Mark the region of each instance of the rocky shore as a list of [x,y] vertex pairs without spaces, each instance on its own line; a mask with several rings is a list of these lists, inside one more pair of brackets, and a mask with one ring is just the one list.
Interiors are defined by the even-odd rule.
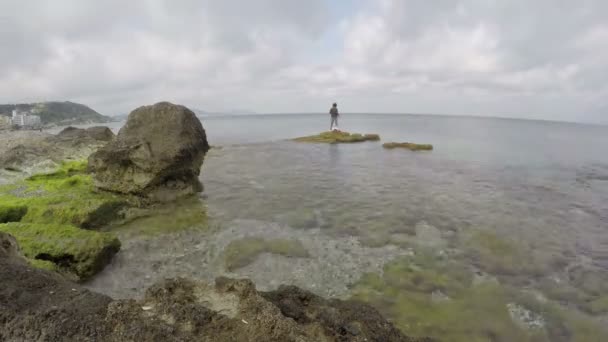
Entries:
[[99,126],[86,129],[80,129],[68,127],[56,135],[38,131],[5,131],[0,134],[0,184],[5,184],[38,173],[49,172],[57,168],[63,162],[84,159],[99,148],[114,138],[114,134],[106,127]]
[[257,292],[252,281],[218,278],[212,286],[185,279],[166,280],[149,288],[142,300],[113,300],[109,297],[89,291],[51,272],[30,267],[21,256],[18,245],[11,236],[0,232],[0,301],[0,340],[7,341],[259,341],[312,341],[432,341],[428,339],[412,339],[405,336],[370,306],[356,301],[327,300],[293,286],[286,286],[270,292]]
[[[141,300],[118,300],[87,290],[74,282],[87,280],[103,269],[120,249],[121,243],[107,228],[153,212],[157,203],[166,203],[194,195],[203,189],[197,177],[209,146],[201,123],[189,109],[165,102],[139,108],[132,112],[125,126],[116,137],[106,128],[79,129],[69,128],[56,135],[33,132],[14,132],[1,136],[0,164],[5,182],[0,193],[0,341],[123,341],[127,340],[162,341],[431,341],[408,338],[371,306],[352,300],[328,300],[293,286],[281,286],[276,291],[260,292],[250,280],[218,278],[213,285],[180,278],[161,281],[148,288]],[[233,250],[235,266],[243,263],[240,257],[235,245]],[[283,242],[278,240],[263,248],[283,248]],[[88,162],[81,159],[90,155]]]

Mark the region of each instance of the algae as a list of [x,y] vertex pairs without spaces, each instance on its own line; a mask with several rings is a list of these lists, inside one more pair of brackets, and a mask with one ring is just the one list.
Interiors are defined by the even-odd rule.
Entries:
[[324,143],[334,144],[339,143],[352,143],[370,141],[376,141],[380,140],[379,135],[375,134],[365,134],[353,133],[338,131],[329,131],[327,132],[323,132],[317,135],[302,137],[294,139],[292,140],[299,142]]
[[299,240],[277,239],[265,239],[253,237],[248,237],[242,239],[236,240],[227,245],[224,251],[224,256],[226,268],[231,271],[244,267],[252,263],[261,253],[270,253],[277,254],[289,257],[295,257],[304,258],[309,256],[308,252]]
[[433,145],[429,144],[419,144],[407,142],[397,143],[399,142],[390,142],[382,144],[383,148],[388,149],[402,148],[407,149],[414,151],[426,151],[433,150]]
[[[86,162],[82,161],[64,162],[59,169],[51,173],[33,175],[27,179],[8,186],[0,187],[0,222],[19,222],[57,224],[67,224],[89,229],[101,227],[120,217],[120,212],[127,202],[127,198],[108,193],[96,191],[93,185],[91,176],[86,173]],[[11,215],[1,215],[8,211]],[[20,208],[9,210],[5,208]]]
[[[12,223],[0,224],[0,230],[14,236],[20,245],[22,253],[34,266],[49,269],[54,269],[66,274],[75,276],[77,280],[83,281],[89,278],[102,269],[120,249],[120,242],[113,234],[90,231],[67,225],[30,223]],[[55,264],[50,266],[49,262]]]
[[126,214],[127,218],[124,222],[119,222],[113,225],[110,230],[120,234],[121,236],[142,235],[147,235],[152,236],[160,234],[173,233],[188,229],[194,229],[205,230],[210,228],[207,212],[207,208],[198,196],[190,196],[178,200],[174,202],[142,208],[129,208]]
[[519,276],[525,275],[534,276],[539,276],[543,274],[544,269],[533,253],[522,244],[517,244],[513,241],[507,238],[502,238],[493,231],[485,230],[474,230],[465,237],[463,243],[466,255],[473,264],[487,272],[496,275]]
[[[353,297],[370,303],[376,307],[397,325],[405,334],[415,337],[429,336],[442,341],[552,341],[602,341],[608,339],[608,332],[591,318],[582,314],[570,311],[552,302],[541,302],[526,293],[497,282],[487,282],[474,285],[472,271],[464,267],[460,261],[422,252],[411,258],[398,259],[386,265],[382,274],[365,274],[353,288]],[[514,306],[528,310],[538,317],[538,324],[527,327],[513,320],[508,308]]]

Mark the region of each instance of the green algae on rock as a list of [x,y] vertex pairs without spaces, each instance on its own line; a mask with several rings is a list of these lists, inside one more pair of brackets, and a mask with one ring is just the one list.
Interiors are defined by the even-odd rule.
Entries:
[[382,144],[383,148],[388,149],[403,148],[408,149],[414,151],[424,151],[433,150],[433,145],[429,144],[419,144],[407,142],[397,143],[399,142],[390,142]]
[[558,256],[543,257],[527,246],[523,243],[517,243],[511,239],[499,235],[493,231],[478,229],[466,233],[461,237],[464,249],[465,255],[471,263],[489,273],[500,276],[520,276],[524,275],[528,276],[537,277],[547,273],[551,269],[550,265],[560,262]]
[[10,185],[0,187],[0,222],[19,222],[57,224],[67,224],[90,229],[102,227],[120,216],[120,212],[127,203],[127,197],[108,193],[95,191],[92,182],[91,176],[85,173],[86,162],[82,161],[64,162],[59,169],[50,173],[34,175],[26,179]]
[[145,235],[152,236],[162,234],[168,234],[190,229],[207,230],[210,226],[207,213],[207,209],[203,201],[197,196],[190,196],[168,203],[156,204],[143,208],[128,208],[126,211],[126,219],[112,225],[110,231],[117,233],[122,237]]
[[309,256],[308,252],[299,240],[277,239],[265,239],[253,237],[249,237],[233,241],[225,248],[224,255],[226,268],[230,271],[247,266],[253,262],[261,253],[270,253],[277,254],[289,257],[297,257],[304,258]]
[[293,141],[300,142],[323,143],[335,144],[338,143],[352,143],[368,141],[376,141],[380,140],[379,135],[375,134],[367,134],[351,133],[340,131],[328,131],[315,135],[309,136],[293,139]]
[[24,256],[30,260],[33,266],[57,271],[72,276],[81,281],[88,279],[103,268],[120,249],[120,242],[113,234],[90,231],[67,225],[30,223],[12,223],[0,224],[0,231],[13,235],[17,240]]

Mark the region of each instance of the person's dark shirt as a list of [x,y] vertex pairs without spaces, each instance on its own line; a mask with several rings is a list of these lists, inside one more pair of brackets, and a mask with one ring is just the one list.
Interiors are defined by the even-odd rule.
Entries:
[[332,107],[329,112],[332,116],[337,116],[339,115],[337,107]]

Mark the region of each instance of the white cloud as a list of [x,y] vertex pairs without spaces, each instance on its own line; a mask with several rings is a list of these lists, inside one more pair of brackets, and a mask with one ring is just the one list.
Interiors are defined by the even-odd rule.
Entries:
[[346,4],[327,1],[269,0],[252,1],[220,0],[156,1],[152,0],[87,2],[74,0],[9,0],[0,3],[0,16],[2,51],[0,55],[0,102],[9,102],[65,99],[84,102],[107,114],[126,112],[139,105],[165,99],[207,109],[249,108],[261,112],[279,112],[324,111],[329,102],[339,101],[345,111],[410,112],[493,115],[584,121],[605,121],[608,68],[608,29],[603,14],[608,12],[608,3],[600,0],[584,0],[579,2],[471,0],[451,1],[389,0],[356,2],[360,7],[344,11]]

